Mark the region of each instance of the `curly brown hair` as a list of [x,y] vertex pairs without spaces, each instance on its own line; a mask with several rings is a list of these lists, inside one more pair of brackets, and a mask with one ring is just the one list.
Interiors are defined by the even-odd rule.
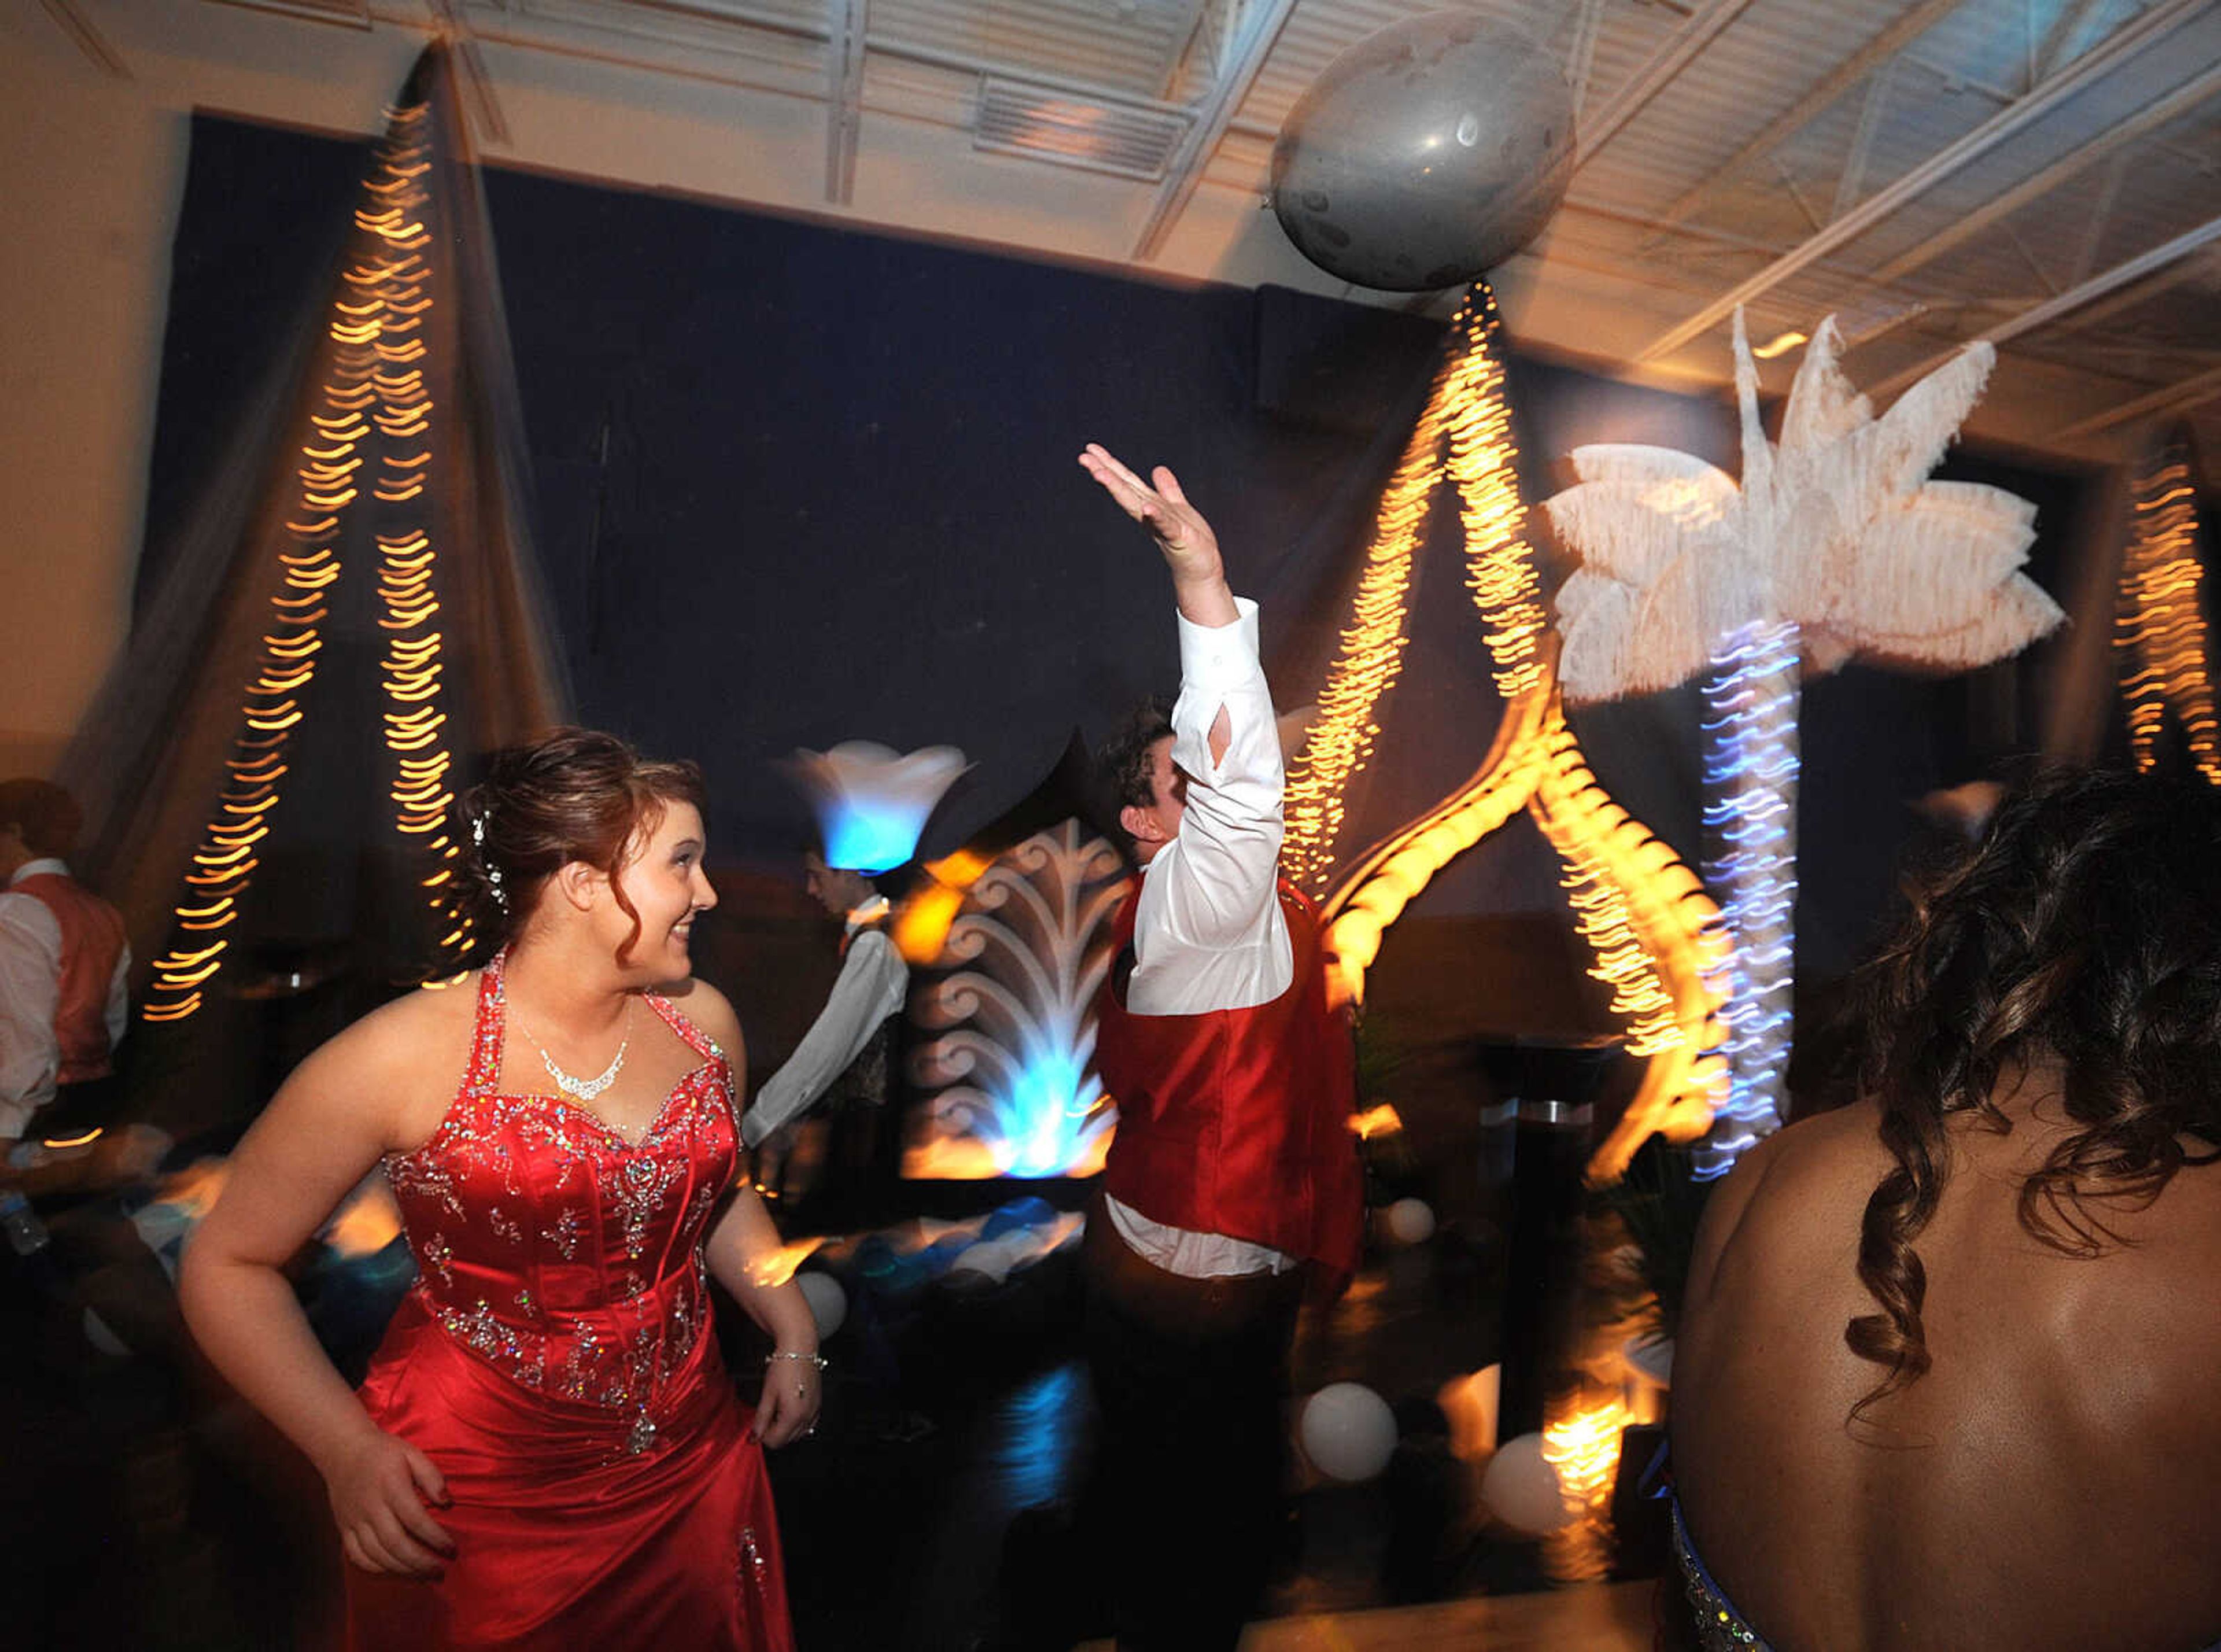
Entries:
[[668,804],[681,801],[704,810],[706,794],[699,768],[691,761],[649,761],[616,735],[585,729],[560,728],[526,743],[496,752],[487,760],[483,779],[460,797],[455,808],[459,841],[472,846],[462,858],[462,893],[479,933],[506,945],[521,935],[547,879],[566,863],[584,862],[608,873],[617,904],[632,921],[632,932],[616,956],[624,965],[641,935],[641,921],[617,878],[636,842],[656,829]]
[[2085,1200],[2094,1193],[2140,1208],[2158,1197],[2178,1170],[2221,1155],[2185,1148],[2183,1136],[2221,1144],[2221,793],[2199,779],[2057,769],[2040,773],[2002,804],[1981,842],[1915,890],[1911,914],[1865,972],[1860,986],[1870,1040],[1861,1082],[1881,1107],[1880,1139],[1897,1162],[1867,1201],[1856,1270],[1881,1311],[1851,1319],[1844,1335],[1853,1352],[1886,1368],[1883,1380],[1852,1408],[1855,1423],[1877,1402],[1917,1380],[1932,1363],[1921,1318],[1927,1279],[1915,1242],[1934,1214],[1949,1173],[1945,1119],[1968,1111],[1999,1135],[2012,1128],[1994,1098],[2000,1086],[2039,1066],[2055,1071],[2064,1113],[2077,1126],[2023,1182],[2018,1195],[2019,1224],[2035,1239],[2068,1255],[2094,1258],[2118,1238]]

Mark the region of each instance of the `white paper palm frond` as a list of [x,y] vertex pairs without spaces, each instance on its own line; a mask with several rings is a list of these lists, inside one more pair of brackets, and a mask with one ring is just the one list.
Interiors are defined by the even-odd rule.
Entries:
[[1842,340],[1833,316],[1824,321],[1808,342],[1784,417],[1780,444],[1785,450],[1813,451],[1836,441],[1873,420],[1869,400],[1854,388],[1838,365]]
[[2002,659],[2053,630],[2063,616],[2056,604],[2031,582],[2022,581],[1997,589],[1982,611],[1955,629],[1918,635],[1893,635],[1876,631],[1861,639],[1857,650],[1860,658],[1914,671],[1950,673],[1974,669]]
[[[1901,640],[1927,636],[1994,635],[2000,640],[2000,654],[2018,651],[2055,627],[2064,616],[2048,596],[2018,573],[2035,535],[2035,510],[2027,502],[2000,489],[1976,484],[1930,483],[1898,509],[1885,511],[1869,524],[1857,544],[1852,599],[1811,603],[1815,611],[1826,613],[1826,625],[1861,654],[1891,638],[1890,656],[1902,659]],[[1983,622],[2009,617],[2024,630],[1999,629]]]
[[1831,316],[1816,330],[1791,392],[1778,447],[1766,440],[1758,415],[1755,367],[1739,314],[1734,335],[1744,458],[1742,485],[1695,455],[1655,447],[1600,444],[1573,454],[1578,484],[1544,503],[1553,529],[1581,563],[1558,595],[1564,691],[1575,703],[1657,691],[1696,675],[1722,639],[1748,625],[1794,622],[1805,635],[1807,667],[1825,673],[1855,655],[1934,669],[1966,669],[2026,647],[2063,618],[2055,604],[2019,571],[2033,536],[2033,508],[2000,489],[1926,480],[1982,391],[1995,359],[1991,346],[1977,343],[1918,383],[1878,418],[1840,369],[1841,335]]
[[1598,445],[1576,449],[1572,457],[1579,483],[1546,502],[1545,509],[1561,541],[1579,547],[1584,561],[1559,594],[1558,606],[1564,643],[1559,673],[1569,696],[1577,701],[1669,687],[1703,666],[1710,632],[1747,582],[1739,491],[1731,478],[1701,459],[1674,450],[1631,445]]

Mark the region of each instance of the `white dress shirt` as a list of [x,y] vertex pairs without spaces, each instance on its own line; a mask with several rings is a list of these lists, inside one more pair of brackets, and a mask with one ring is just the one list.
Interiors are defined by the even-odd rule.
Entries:
[[[22,1137],[36,1111],[54,1099],[60,1052],[54,1025],[59,1000],[62,939],[59,923],[45,903],[29,893],[0,892],[0,1140]],[[103,1017],[112,1048],[122,1040],[128,1022],[128,946],[121,952],[111,981]],[[9,886],[41,874],[69,875],[66,862],[48,856],[27,861],[11,876]]]
[[[1183,685],[1172,716],[1173,763],[1189,778],[1186,800],[1177,834],[1144,865],[1138,895],[1126,1005],[1136,1015],[1191,1015],[1268,1003],[1287,991],[1294,975],[1292,947],[1277,893],[1285,781],[1283,760],[1269,689],[1259,658],[1257,605],[1236,598],[1237,621],[1215,629],[1178,619]],[[1112,1224],[1132,1249],[1158,1267],[1190,1278],[1282,1272],[1296,1265],[1284,1252],[1226,1236],[1199,1233],[1151,1221],[1115,1198],[1105,1198]],[[1223,757],[1213,762],[1208,735],[1222,709],[1228,716],[1229,740]]]
[[879,920],[890,908],[883,896],[849,913],[847,923],[848,947],[840,973],[826,1004],[790,1058],[768,1079],[741,1123],[743,1142],[750,1149],[813,1104],[861,1052],[882,1023],[902,1008],[908,985],[907,966]]

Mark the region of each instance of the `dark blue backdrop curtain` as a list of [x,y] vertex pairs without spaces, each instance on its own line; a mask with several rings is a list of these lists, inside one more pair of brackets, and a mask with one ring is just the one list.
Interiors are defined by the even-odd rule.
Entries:
[[[783,860],[808,839],[804,810],[773,766],[794,748],[868,736],[901,748],[952,742],[978,760],[928,835],[940,850],[1032,789],[1078,726],[1096,735],[1128,702],[1176,679],[1171,606],[1151,553],[1073,461],[1091,438],[1137,463],[1169,460],[1221,531],[1236,587],[1264,603],[1267,660],[1284,705],[1317,691],[1378,495],[1424,395],[1436,329],[1293,293],[1170,284],[497,169],[485,178],[530,454],[532,520],[581,719],[704,764],[718,856],[730,864]],[[361,153],[355,144],[199,116],[178,235],[142,583],[160,567],[166,525],[183,520],[266,360],[328,260]],[[2047,660],[2040,649],[1999,678],[1930,683],[1852,669],[1806,690],[1802,935],[1807,971],[1839,973],[1886,906],[1912,797],[1971,776],[2034,739]],[[1413,639],[1370,776],[1353,801],[1353,850],[1432,803],[1476,764],[1497,719],[1451,512],[1442,509],[1413,595]],[[1555,459],[1585,440],[1661,441],[1735,465],[1733,417],[1723,403],[1625,386],[1514,356],[1510,367],[1530,503],[1559,485]],[[1694,690],[1575,716],[1598,776],[1622,803],[1692,858],[1699,851]],[[1534,833],[1515,826],[1440,879],[1413,916],[1555,910],[1555,865]],[[1946,473],[2000,482],[2043,507],[2033,574],[2054,591],[2078,480],[1955,455]],[[1329,368],[1353,337],[1366,343],[1364,372],[1336,380]]]

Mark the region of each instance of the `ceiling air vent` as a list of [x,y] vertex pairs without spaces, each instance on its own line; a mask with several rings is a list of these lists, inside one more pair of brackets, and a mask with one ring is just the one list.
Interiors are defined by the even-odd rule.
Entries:
[[992,75],[983,76],[973,142],[977,149],[1149,181],[1161,179],[1191,122],[1186,114],[1127,103]]

